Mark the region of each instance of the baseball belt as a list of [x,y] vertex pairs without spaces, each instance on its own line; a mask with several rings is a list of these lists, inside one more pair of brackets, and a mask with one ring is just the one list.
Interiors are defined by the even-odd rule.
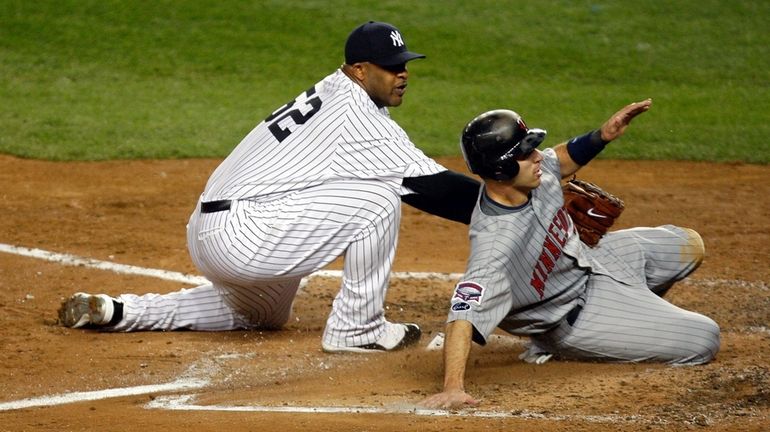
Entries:
[[218,201],[202,202],[201,205],[201,213],[214,213],[222,211],[228,211],[231,207],[231,200],[216,200]]

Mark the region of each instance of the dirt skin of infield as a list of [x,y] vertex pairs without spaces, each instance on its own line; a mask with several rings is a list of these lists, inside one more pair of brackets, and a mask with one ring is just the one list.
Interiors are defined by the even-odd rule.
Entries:
[[[198,333],[194,332],[114,334],[63,328],[57,324],[56,310],[62,299],[76,291],[123,293],[169,292],[188,286],[181,283],[41,260],[0,252],[0,404],[30,398],[172,382],[183,376],[205,377],[209,385],[197,390],[150,393],[65,404],[0,411],[0,431],[83,431],[112,429],[127,431],[334,431],[451,430],[624,431],[653,430],[764,431],[770,426],[770,193],[770,167],[764,165],[598,160],[580,172],[579,178],[597,183],[625,200],[626,208],[615,229],[671,223],[696,229],[703,237],[708,253],[700,270],[672,290],[666,298],[678,306],[711,316],[722,329],[722,348],[715,362],[697,367],[671,367],[653,364],[611,364],[553,361],[536,367],[519,361],[520,341],[500,334],[499,343],[473,347],[467,373],[467,391],[483,400],[477,411],[500,413],[499,417],[421,416],[407,411],[423,397],[440,389],[442,377],[441,352],[423,349],[443,326],[454,281],[393,279],[386,300],[388,319],[418,322],[425,332],[419,347],[381,355],[328,355],[320,351],[320,335],[340,280],[313,277],[297,298],[290,323],[282,331]],[[0,228],[2,244],[69,254],[116,263],[197,275],[185,245],[185,224],[209,175],[219,160],[178,160],[57,163],[0,156]],[[441,220],[404,205],[394,271],[462,273],[468,252],[467,226]],[[236,411],[171,411],[151,402],[194,393],[194,405],[218,407],[375,407],[391,413],[291,413]],[[461,159],[439,159],[440,164],[467,173]],[[341,269],[340,259],[328,268]]]

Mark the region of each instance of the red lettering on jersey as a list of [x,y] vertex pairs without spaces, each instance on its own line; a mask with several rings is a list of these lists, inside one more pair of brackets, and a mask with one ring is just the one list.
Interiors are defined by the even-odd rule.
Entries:
[[562,207],[557,212],[552,223],[549,227],[548,232],[553,235],[559,244],[562,247],[566,244],[570,230],[570,222],[567,211]]
[[548,254],[546,250],[543,250],[540,255],[539,260],[545,267],[546,271],[546,274],[550,274],[553,270],[555,266],[555,262],[551,259],[550,255]]
[[535,289],[541,299],[544,297],[544,293],[545,285],[544,281],[534,274],[533,273],[533,277],[530,282],[531,286]]
[[538,294],[540,299],[544,299],[545,284],[550,274],[554,269],[558,260],[561,256],[565,245],[569,237],[570,223],[566,209],[560,208],[557,212],[548,228],[541,252],[534,267],[530,284]]
[[[562,252],[560,247],[555,243],[553,238],[547,235],[544,244],[544,248],[548,250],[554,258],[554,260],[558,260]],[[563,246],[563,243],[559,242],[559,245]],[[558,237],[557,240],[558,242]]]

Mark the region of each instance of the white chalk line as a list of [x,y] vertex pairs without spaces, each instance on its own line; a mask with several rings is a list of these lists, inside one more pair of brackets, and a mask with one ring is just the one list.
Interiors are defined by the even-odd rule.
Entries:
[[42,407],[130,396],[155,393],[164,393],[195,390],[205,388],[211,384],[210,377],[215,375],[220,368],[220,362],[235,358],[249,357],[249,354],[226,354],[209,358],[205,356],[192,364],[175,380],[168,383],[115,388],[92,391],[72,392],[54,395],[30,398],[0,403],[0,412],[35,407]]
[[[164,270],[148,268],[82,257],[70,254],[53,252],[40,249],[17,246],[0,243],[0,252],[35,258],[70,266],[77,266],[95,269],[111,271],[116,273],[151,277],[159,279],[173,281],[193,285],[200,285],[209,282],[205,277]],[[397,279],[433,279],[445,281],[459,280],[463,273],[412,272],[393,272],[391,277]],[[342,278],[342,271],[336,270],[322,270],[314,273],[310,277]]]
[[0,403],[0,411],[7,411],[35,407],[44,407],[81,402],[154,393],[162,393],[186,390],[193,390],[205,387],[209,384],[208,380],[185,378],[181,378],[172,382],[161,384],[136,386],[132,387],[115,388],[95,391],[75,392],[17,400],[8,402]]
[[52,252],[40,249],[22,247],[5,244],[0,243],[0,252],[35,258],[70,266],[77,266],[95,269],[111,271],[115,273],[153,277],[159,279],[167,280],[195,285],[199,285],[207,282],[206,278],[198,276],[162,270],[141,267],[87,258],[69,254]]
[[640,416],[598,415],[548,415],[527,410],[505,411],[498,411],[460,410],[454,411],[413,407],[378,407],[356,406],[347,407],[339,406],[276,406],[254,405],[198,405],[193,403],[196,395],[180,395],[176,396],[162,396],[156,398],[144,406],[149,409],[160,409],[182,411],[210,411],[233,412],[276,413],[312,414],[397,414],[438,417],[512,418],[558,421],[577,420],[599,423],[636,422],[647,422],[645,418]]

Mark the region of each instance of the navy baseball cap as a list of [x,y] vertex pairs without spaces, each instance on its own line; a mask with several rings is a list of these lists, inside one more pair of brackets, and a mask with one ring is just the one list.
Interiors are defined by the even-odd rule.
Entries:
[[355,28],[348,37],[345,47],[345,60],[348,65],[360,62],[368,62],[383,66],[389,66],[401,64],[417,58],[425,58],[424,55],[408,51],[407,47],[399,30],[390,24],[381,22],[370,21]]

